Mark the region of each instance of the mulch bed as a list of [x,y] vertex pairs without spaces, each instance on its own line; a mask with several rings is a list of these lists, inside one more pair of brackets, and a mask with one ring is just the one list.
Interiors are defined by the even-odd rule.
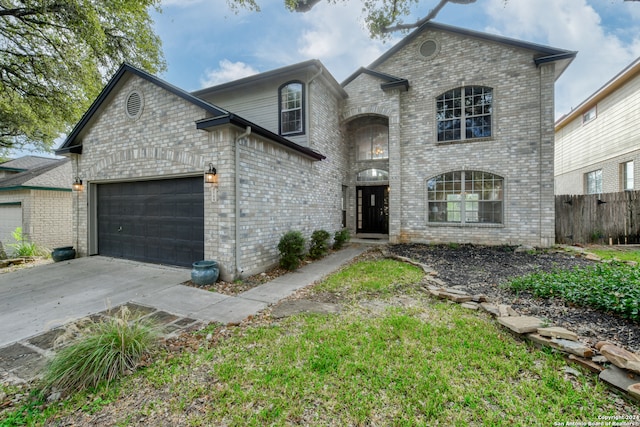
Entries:
[[607,340],[635,352],[640,351],[640,323],[611,313],[607,313],[566,303],[560,299],[546,299],[534,298],[530,293],[524,292],[517,294],[501,286],[511,278],[528,274],[538,271],[551,271],[555,269],[569,269],[590,265],[594,262],[572,253],[555,250],[532,253],[516,253],[511,247],[486,247],[470,245],[437,245],[402,244],[389,246],[389,251],[394,254],[410,258],[427,265],[437,271],[437,277],[451,287],[457,286],[473,294],[485,294],[495,303],[509,304],[522,315],[529,315],[548,320],[550,324],[567,328],[577,333],[584,342],[593,346],[598,341]]

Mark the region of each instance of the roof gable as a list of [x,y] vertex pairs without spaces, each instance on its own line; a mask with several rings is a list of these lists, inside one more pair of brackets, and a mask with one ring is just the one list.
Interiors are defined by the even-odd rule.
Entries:
[[56,151],[56,155],[73,154],[82,154],[82,142],[78,140],[83,131],[92,121],[95,116],[102,110],[102,106],[110,97],[118,87],[123,78],[128,74],[137,76],[201,108],[210,115],[210,117],[198,120],[194,120],[196,128],[204,130],[217,126],[229,123],[241,127],[251,126],[253,132],[300,153],[315,160],[321,160],[326,157],[310,149],[295,143],[236,115],[201,99],[146,72],[128,64],[124,63],[105,87],[61,146]]
[[347,85],[361,75],[366,74],[376,78],[382,80],[382,82],[380,86],[382,90],[386,90],[395,88],[399,88],[404,91],[408,90],[409,86],[408,80],[403,78],[397,77],[384,73],[377,71],[372,70],[368,68],[362,67],[354,73],[345,80],[342,84],[343,87]]
[[68,136],[61,146],[56,150],[56,154],[82,153],[82,145],[76,141],[84,129],[101,109],[102,105],[117,88],[124,77],[128,74],[135,75],[168,91],[173,94],[201,108],[215,117],[229,114],[230,113],[193,95],[173,85],[131,65],[124,62],[115,74],[103,89],[99,95]]
[[433,22],[434,21],[427,21],[408,35],[368,66],[367,69],[374,69],[379,66],[423,32],[430,29],[449,32],[468,37],[506,45],[532,51],[534,58],[534,62],[538,65],[549,62],[556,62],[560,64],[556,71],[556,79],[559,77],[576,55],[578,52],[565,50],[495,35],[470,30]]

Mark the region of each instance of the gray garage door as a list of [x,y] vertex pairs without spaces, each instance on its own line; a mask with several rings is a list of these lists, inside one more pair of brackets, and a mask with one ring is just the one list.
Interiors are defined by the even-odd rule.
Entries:
[[204,222],[203,177],[106,184],[97,185],[98,243],[98,253],[102,255],[135,260],[144,262],[182,266],[188,266],[204,257]]

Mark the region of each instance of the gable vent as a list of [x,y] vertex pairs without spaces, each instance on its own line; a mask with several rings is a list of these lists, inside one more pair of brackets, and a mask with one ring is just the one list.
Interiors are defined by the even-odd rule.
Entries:
[[428,58],[430,58],[436,55],[438,51],[438,45],[436,41],[434,40],[426,40],[420,47],[420,53],[423,57]]
[[137,91],[133,91],[127,96],[126,101],[126,113],[129,118],[136,119],[140,116],[143,108],[143,98],[141,93]]

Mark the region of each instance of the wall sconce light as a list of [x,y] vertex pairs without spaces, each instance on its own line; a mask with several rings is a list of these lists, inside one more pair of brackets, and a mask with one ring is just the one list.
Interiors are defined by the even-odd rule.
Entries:
[[205,172],[205,181],[206,183],[217,184],[218,182],[217,171],[215,167],[213,167],[213,163],[209,163],[209,168],[207,172]]
[[78,178],[80,177],[76,177],[72,185],[72,190],[77,191],[82,191],[83,189],[83,184],[81,179]]

